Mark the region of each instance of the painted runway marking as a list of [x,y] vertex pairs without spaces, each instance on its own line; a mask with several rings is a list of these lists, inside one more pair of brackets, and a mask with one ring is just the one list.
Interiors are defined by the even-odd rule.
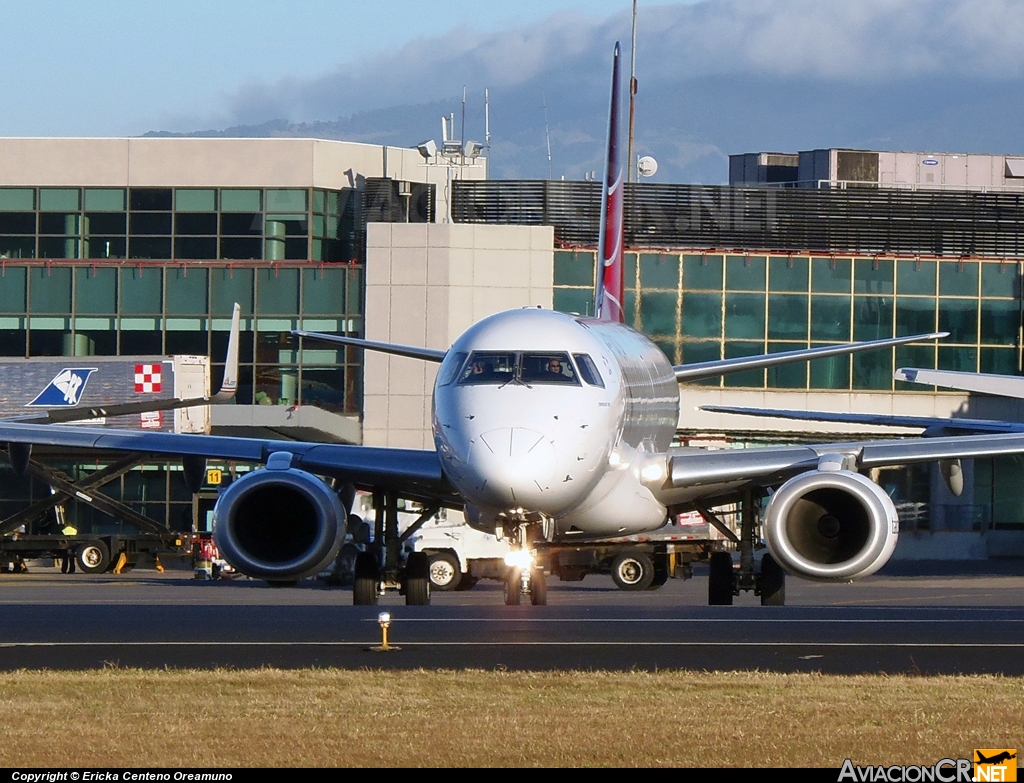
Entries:
[[[870,648],[930,648],[955,649],[1024,648],[1024,643],[985,643],[845,642],[740,642],[716,641],[698,642],[656,641],[540,641],[535,640],[513,641],[402,641],[400,646],[439,647],[759,647]],[[20,648],[129,647],[139,648],[146,647],[365,647],[379,644],[379,640],[364,641],[290,641],[284,642],[262,641],[183,641],[127,642],[16,642],[0,643],[0,650]]]

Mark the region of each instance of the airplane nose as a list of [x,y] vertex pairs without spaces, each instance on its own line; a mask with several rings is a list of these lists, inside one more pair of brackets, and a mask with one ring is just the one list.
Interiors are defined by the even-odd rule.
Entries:
[[555,450],[549,439],[539,432],[524,428],[497,428],[479,435],[471,447],[468,461],[478,479],[478,492],[485,496],[495,507],[507,509],[520,507],[534,509],[540,508],[545,494],[550,492],[555,464]]

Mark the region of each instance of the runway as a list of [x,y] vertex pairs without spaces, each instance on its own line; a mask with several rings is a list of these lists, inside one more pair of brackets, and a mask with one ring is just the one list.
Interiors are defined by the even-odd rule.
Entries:
[[[706,571],[689,581],[671,580],[661,590],[627,594],[614,588],[608,577],[590,576],[583,583],[550,582],[548,607],[504,607],[497,582],[481,582],[472,592],[434,593],[431,607],[406,607],[400,595],[385,595],[379,607],[352,607],[350,591],[308,580],[295,589],[273,589],[255,581],[205,582],[190,579],[188,573],[138,571],[124,576],[62,575],[45,568],[26,575],[0,574],[0,669],[36,668],[79,669],[110,667],[184,668],[317,667],[653,670],[657,669],[813,671],[832,673],[1024,673],[1024,569],[1015,563],[993,565],[947,565],[876,576],[852,585],[821,585],[788,579],[786,607],[761,607],[752,595],[741,596],[733,607],[706,607]],[[377,618],[382,609],[391,612],[390,642],[402,649],[383,653],[370,650],[382,640]]]

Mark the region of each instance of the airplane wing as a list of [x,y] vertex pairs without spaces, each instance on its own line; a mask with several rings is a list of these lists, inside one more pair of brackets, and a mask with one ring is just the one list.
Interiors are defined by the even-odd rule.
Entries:
[[940,434],[944,432],[1024,432],[1024,423],[995,420],[971,419],[956,417],[927,417],[884,414],[827,412],[711,405],[701,405],[699,410],[731,414],[799,420],[901,427],[924,429],[926,435],[931,433]]
[[895,380],[938,386],[939,387],[1020,399],[1024,399],[1024,377],[979,373],[910,368],[899,368],[894,375]]
[[78,408],[55,408],[36,413],[0,418],[0,421],[10,422],[50,424],[66,423],[106,417],[129,415],[147,412],[161,411],[224,403],[233,399],[237,391],[240,335],[240,306],[236,303],[234,307],[228,345],[225,360],[225,369],[220,389],[211,396],[182,399],[165,399],[120,403],[105,406]]
[[218,436],[106,429],[0,421],[0,443],[23,444],[71,449],[93,449],[181,457],[213,458],[265,464],[273,453],[291,454],[291,466],[316,474],[336,477],[363,489],[400,489],[412,497],[422,496],[431,499],[456,500],[442,472],[439,456],[433,451]]
[[700,380],[726,374],[781,365],[794,362],[805,361],[877,349],[915,342],[919,342],[947,337],[948,331],[880,340],[859,342],[761,355],[688,364],[674,367],[676,378],[680,382]]
[[689,489],[731,484],[737,482],[761,486],[770,486],[799,472],[816,469],[825,455],[840,455],[850,460],[852,469],[859,470],[934,461],[1000,456],[1024,452],[1024,432],[928,438],[910,438],[840,443],[716,450],[676,449],[669,452],[669,477],[667,489]]
[[348,336],[312,332],[301,330],[294,330],[290,333],[296,336],[317,341],[348,345],[376,351],[434,362],[442,362],[448,351],[422,347],[372,341]]

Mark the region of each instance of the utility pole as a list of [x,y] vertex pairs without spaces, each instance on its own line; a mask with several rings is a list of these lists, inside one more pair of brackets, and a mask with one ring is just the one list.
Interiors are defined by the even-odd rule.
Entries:
[[634,182],[636,164],[634,160],[634,135],[635,113],[635,99],[638,83],[635,75],[636,65],[636,33],[637,11],[637,0],[633,0],[632,32],[631,45],[631,60],[629,94],[628,146],[627,158],[628,182]]

